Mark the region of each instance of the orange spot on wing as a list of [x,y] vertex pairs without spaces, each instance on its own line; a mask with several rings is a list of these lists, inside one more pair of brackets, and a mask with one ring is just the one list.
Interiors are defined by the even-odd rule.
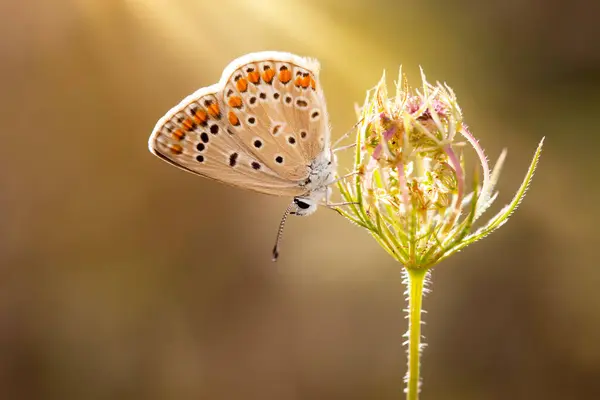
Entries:
[[247,90],[247,82],[245,78],[239,78],[236,83],[236,87],[238,91],[243,93],[244,92]]
[[207,111],[210,116],[216,119],[219,119],[220,117],[220,111],[219,107],[217,103],[212,103],[207,107]]
[[308,88],[309,85],[311,85],[311,80],[312,80],[314,84],[314,81],[310,76],[307,76],[302,78],[301,86],[304,88]]
[[249,73],[248,74],[248,79],[251,83],[256,84],[258,84],[260,80],[260,73],[257,71],[253,71]]
[[206,120],[207,122],[208,117],[207,113],[203,110],[198,110],[194,115],[193,119],[194,117],[195,122],[201,125],[206,125]]
[[236,126],[240,125],[240,123],[239,119],[233,111],[230,111],[228,115],[228,119],[231,125]]
[[169,148],[172,153],[178,155],[182,154],[183,150],[183,147],[177,144],[172,144],[168,146],[170,147]]
[[317,89],[316,88],[316,83],[314,79],[312,78],[310,78],[310,85],[313,90]]
[[295,80],[295,85],[296,87],[300,87],[302,83],[302,77],[297,77]]
[[172,132],[173,139],[174,138],[177,140],[181,140],[185,138],[185,134],[182,129],[178,129]]
[[290,70],[286,69],[285,70],[281,70],[279,73],[279,79],[283,84],[287,84],[292,78]]
[[272,69],[268,69],[264,71],[262,75],[263,81],[269,84],[271,84],[272,81],[275,74],[275,71]]
[[242,107],[242,101],[241,97],[237,96],[231,96],[228,101],[228,105],[231,107],[238,108]]
[[184,120],[182,124],[183,124],[184,128],[188,131],[193,130],[194,126],[194,122],[189,118],[188,118]]

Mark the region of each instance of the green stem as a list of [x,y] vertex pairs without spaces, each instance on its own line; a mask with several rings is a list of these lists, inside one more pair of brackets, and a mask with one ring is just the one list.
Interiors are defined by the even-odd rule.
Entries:
[[406,379],[407,385],[406,400],[418,400],[419,395],[420,371],[421,324],[422,300],[424,287],[427,271],[421,268],[407,268],[407,279],[409,298],[409,319],[408,342],[408,371]]

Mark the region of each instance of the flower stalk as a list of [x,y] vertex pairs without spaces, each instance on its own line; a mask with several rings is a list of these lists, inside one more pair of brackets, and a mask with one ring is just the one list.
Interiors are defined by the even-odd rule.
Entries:
[[422,300],[425,288],[425,282],[427,278],[427,271],[424,269],[410,269],[406,271],[406,282],[408,289],[408,299],[409,307],[408,312],[409,328],[406,335],[408,337],[407,341],[408,349],[408,370],[405,378],[407,399],[412,400],[417,400],[420,389],[420,360],[421,350],[425,346],[421,344],[422,306]]
[[[407,399],[418,399],[421,343],[421,309],[425,282],[428,271],[441,261],[468,245],[486,236],[505,223],[520,203],[531,181],[541,153],[543,138],[539,145],[524,180],[511,202],[503,208],[486,224],[474,230],[473,225],[497,198],[495,187],[507,153],[502,152],[494,167],[490,167],[483,149],[465,124],[456,96],[450,87],[439,82],[435,85],[428,83],[422,71],[422,86],[414,91],[400,72],[394,96],[389,97],[384,75],[376,87],[368,92],[363,106],[358,111],[359,122],[357,126],[354,168],[356,172],[353,180],[339,180],[338,188],[348,207],[336,209],[340,214],[368,231],[384,250],[400,263],[405,270],[409,305],[408,358]],[[472,174],[468,175],[463,151],[471,149],[478,163]]]

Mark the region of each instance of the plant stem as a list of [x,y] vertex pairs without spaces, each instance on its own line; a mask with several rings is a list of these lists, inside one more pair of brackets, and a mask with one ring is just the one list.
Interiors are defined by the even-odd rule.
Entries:
[[406,268],[407,276],[409,311],[408,346],[408,370],[406,378],[407,387],[406,392],[406,400],[418,400],[420,385],[420,361],[421,339],[421,324],[422,302],[423,293],[427,270],[423,268]]

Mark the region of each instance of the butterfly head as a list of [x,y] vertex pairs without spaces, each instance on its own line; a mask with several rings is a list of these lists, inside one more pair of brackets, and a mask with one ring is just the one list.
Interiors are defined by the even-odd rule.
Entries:
[[326,150],[320,153],[313,161],[309,167],[309,174],[305,184],[307,191],[304,195],[294,197],[292,209],[289,213],[299,216],[306,216],[315,212],[322,200],[328,198],[331,190],[329,186],[335,179],[335,173],[336,167],[335,156]]
[[319,201],[323,195],[321,193],[317,193],[313,192],[311,195],[303,196],[296,196],[293,200],[295,207],[290,213],[291,214],[299,216],[305,216],[309,215],[313,213],[317,210]]

